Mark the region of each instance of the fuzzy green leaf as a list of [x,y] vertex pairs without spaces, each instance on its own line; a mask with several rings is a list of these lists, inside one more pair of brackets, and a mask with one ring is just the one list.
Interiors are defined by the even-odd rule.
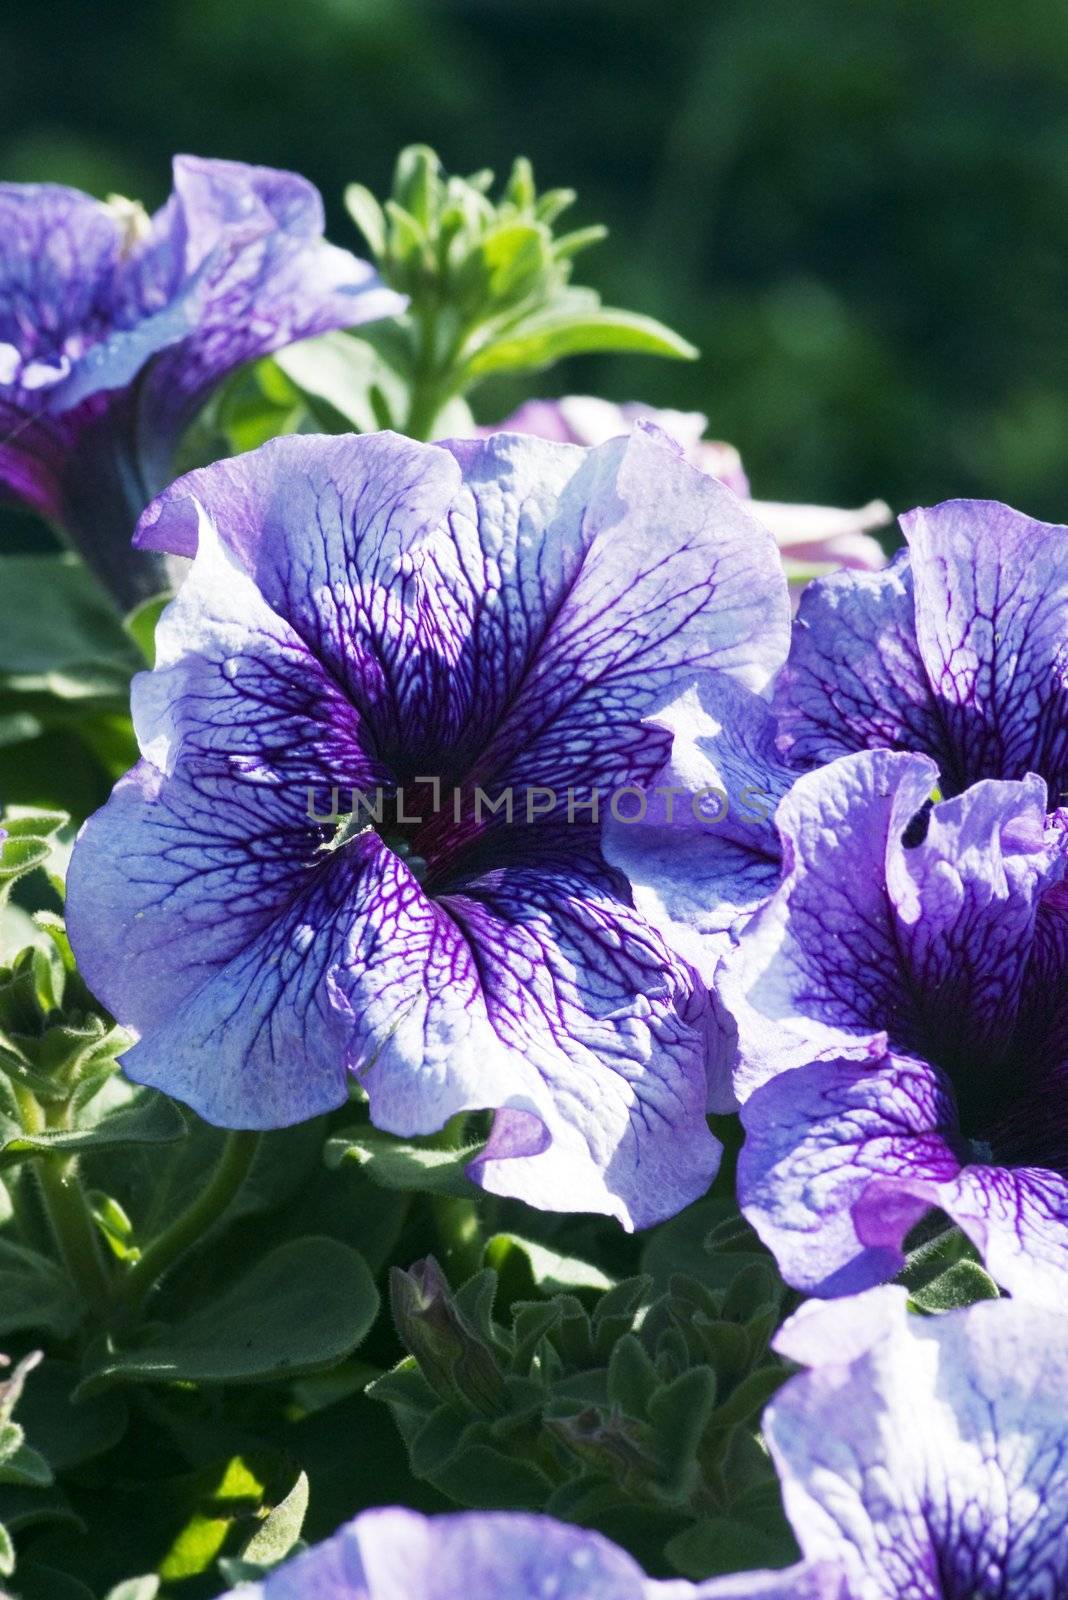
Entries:
[[184,1321],[155,1330],[136,1347],[121,1348],[113,1342],[98,1351],[94,1368],[75,1393],[76,1399],[116,1382],[170,1383],[180,1381],[214,1384],[264,1382],[329,1367],[349,1354],[363,1340],[377,1313],[379,1300],[370,1271],[357,1252],[333,1239],[313,1237],[288,1242],[269,1253],[216,1300]]

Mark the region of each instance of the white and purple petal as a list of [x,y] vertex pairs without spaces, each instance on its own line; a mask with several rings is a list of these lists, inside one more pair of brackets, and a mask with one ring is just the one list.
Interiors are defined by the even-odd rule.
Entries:
[[[189,579],[161,625],[159,665],[135,686],[135,721],[145,760],[83,832],[71,881],[71,928],[91,984],[143,1034],[127,1060],[131,1074],[186,1099],[211,1120],[234,1126],[277,1126],[341,1103],[350,1073],[364,1082],[376,1123],[397,1133],[427,1133],[465,1109],[495,1109],[495,1129],[474,1173],[486,1187],[542,1205],[605,1211],[639,1227],[677,1210],[708,1186],[718,1153],[703,1116],[709,1013],[706,989],[633,904],[627,883],[600,857],[600,826],[588,809],[569,819],[565,794],[651,774],[670,736],[645,718],[682,684],[714,671],[760,688],[785,653],[788,603],[772,545],[728,493],[646,432],[591,453],[514,437],[445,449],[388,436],[286,439],[183,479],[145,514],[141,542],[195,559]],[[376,829],[330,828],[309,815],[309,793],[325,798],[347,785],[380,798]],[[558,790],[550,815],[524,816],[523,788],[540,784]],[[516,815],[478,816],[481,790],[517,793]]]
[[262,1583],[239,1588],[223,1600],[710,1600],[851,1600],[835,1563],[806,1564],[779,1573],[755,1572],[695,1584],[682,1580],[649,1580],[631,1556],[598,1533],[544,1516],[509,1512],[468,1512],[429,1518],[397,1506],[366,1510],[330,1538],[272,1572]]
[[1068,1357],[1063,1314],[1009,1301],[988,1302],[932,1318],[908,1314],[905,1290],[886,1288],[829,1305],[809,1302],[782,1328],[775,1342],[779,1352],[812,1368],[785,1384],[764,1413],[764,1429],[782,1479],[785,1508],[805,1556],[811,1561],[831,1559],[845,1566],[848,1595],[865,1600],[1053,1600],[1068,1590]]

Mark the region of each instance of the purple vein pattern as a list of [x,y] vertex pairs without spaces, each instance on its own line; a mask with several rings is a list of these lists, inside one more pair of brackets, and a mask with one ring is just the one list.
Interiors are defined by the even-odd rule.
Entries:
[[[689,682],[718,673],[757,693],[784,658],[790,609],[773,542],[724,487],[688,466],[654,429],[591,451],[508,435],[439,448],[388,435],[286,439],[182,478],[144,514],[138,544],[197,558],[158,632],[156,669],[134,681],[133,711],[143,759],[81,833],[69,878],[69,926],[87,982],[140,1039],[123,1061],[132,1078],[165,1089],[218,1125],[283,1126],[343,1104],[354,1076],[368,1093],[374,1123],[399,1135],[428,1134],[465,1109],[495,1108],[493,1134],[471,1173],[485,1188],[549,1208],[606,1212],[639,1227],[675,1212],[707,1188],[719,1151],[704,1122],[707,988],[634,905],[625,879],[603,859],[593,805],[623,785],[646,786],[663,765],[669,735],[647,719]],[[332,788],[386,796],[375,827],[312,820],[307,802],[327,816]],[[527,822],[524,797],[539,789],[539,814]]]
[[170,479],[173,454],[182,434],[219,382],[240,364],[310,335],[397,313],[405,301],[382,285],[368,264],[324,241],[322,200],[313,186],[294,174],[230,162],[176,157],[173,194],[151,219],[129,202],[104,204],[77,190],[51,185],[0,184],[0,491],[61,525],[119,602],[126,606],[161,588],[159,562],[131,555],[129,542],[139,513]]
[[1056,806],[1068,788],[1068,527],[1040,523],[999,503],[961,500],[913,511],[900,519],[909,545],[884,573],[845,572],[816,580],[802,596],[789,662],[776,689],[776,710],[792,765],[811,766],[850,751],[876,747],[922,752],[937,761],[943,794],[955,794],[981,778],[1021,778],[1031,771],[1045,778]]
[[987,1302],[931,1318],[908,1314],[904,1289],[883,1288],[834,1305],[810,1301],[780,1331],[775,1343],[781,1353],[813,1369],[788,1381],[764,1412],[765,1433],[782,1479],[785,1507],[806,1558],[843,1563],[852,1600],[1054,1600],[1068,1592],[1068,1356],[1062,1314],[1008,1301]]
[[262,1582],[241,1587],[223,1600],[851,1600],[842,1577],[833,1563],[814,1563],[776,1572],[752,1572],[696,1584],[681,1580],[656,1581],[646,1577],[631,1556],[599,1534],[542,1516],[502,1512],[470,1512],[429,1518],[399,1507],[382,1507],[364,1512],[327,1540],[277,1569]]
[[933,1206],[950,1215],[973,1240],[994,1277],[1016,1297],[1063,1306],[1068,1287],[1068,904],[1063,813],[1047,819],[1045,783],[1035,775],[1020,781],[982,780],[952,799],[930,805],[938,770],[928,757],[874,750],[844,757],[797,780],[777,811],[785,862],[784,879],[716,970],[717,995],[737,1025],[736,1089],[748,1135],[738,1170],[739,1201],[794,1286],[822,1295],[853,1293],[900,1271],[904,1236]]

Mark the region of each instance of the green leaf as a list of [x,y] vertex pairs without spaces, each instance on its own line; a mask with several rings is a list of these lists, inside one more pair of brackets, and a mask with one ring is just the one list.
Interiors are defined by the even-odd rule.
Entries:
[[797,1549],[787,1526],[777,1533],[750,1522],[724,1516],[717,1516],[704,1519],[670,1539],[665,1548],[665,1557],[680,1574],[695,1581],[724,1574],[789,1564],[797,1558]]
[[601,351],[627,352],[672,357],[678,359],[695,359],[699,353],[693,345],[654,319],[635,313],[604,307],[573,312],[546,311],[524,321],[518,327],[478,349],[466,362],[465,375],[468,381],[494,373],[542,368],[566,356]]
[[403,382],[367,341],[342,332],[332,332],[285,347],[274,358],[277,365],[303,394],[330,406],[350,425],[360,432],[374,431],[381,425],[372,391],[377,390],[393,416],[402,416],[407,402],[407,389]]
[[384,214],[374,195],[363,185],[351,182],[344,191],[344,201],[347,211],[375,257],[380,258],[384,255],[386,247],[386,227]]
[[15,1558],[15,1551],[13,1542],[9,1533],[4,1525],[0,1523],[0,1577],[8,1577],[14,1572]]
[[60,1267],[50,1259],[25,1246],[0,1237],[0,1336],[16,1329],[39,1329],[62,1339],[73,1333],[81,1320],[82,1308],[75,1292]]
[[148,667],[153,667],[155,660],[155,650],[156,628],[162,614],[174,597],[173,591],[165,591],[142,602],[125,617],[123,626],[139,649]]
[[85,1527],[83,1520],[73,1508],[62,1490],[54,1487],[46,1489],[0,1484],[0,1523],[12,1532],[18,1533],[27,1528],[47,1523],[63,1522],[83,1532]]
[[36,1134],[20,1133],[5,1137],[0,1133],[0,1170],[32,1156],[94,1152],[130,1144],[166,1144],[184,1138],[188,1130],[185,1119],[175,1103],[157,1091],[147,1090],[139,1093],[132,1103],[102,1117],[100,1121],[87,1127]]
[[484,1264],[502,1275],[508,1274],[512,1280],[506,1287],[508,1300],[529,1297],[535,1290],[548,1296],[563,1292],[585,1289],[601,1292],[611,1289],[616,1281],[592,1264],[571,1256],[564,1255],[546,1246],[513,1234],[499,1233],[488,1239],[484,1252]]
[[86,568],[74,555],[64,554],[10,556],[0,557],[0,679],[21,690],[35,687],[80,698],[88,685],[97,696],[109,685],[109,692],[121,692],[130,675],[141,664],[133,644]]
[[181,1322],[154,1330],[135,1348],[121,1348],[113,1343],[97,1352],[95,1366],[74,1394],[78,1399],[114,1382],[170,1383],[180,1381],[212,1384],[265,1382],[327,1367],[347,1356],[364,1338],[377,1314],[379,1299],[368,1268],[357,1252],[331,1238],[311,1237],[286,1243],[268,1254],[215,1301]]
[[156,1600],[160,1590],[160,1579],[155,1574],[127,1579],[110,1590],[104,1600]]
[[[0,1428],[0,1483],[37,1488],[48,1488],[53,1482],[53,1473],[47,1461],[34,1449],[22,1441],[22,1428],[17,1424],[9,1423]],[[14,1434],[16,1441],[14,1449],[8,1449],[5,1443],[7,1436]]]
[[920,1311],[933,1314],[969,1306],[980,1301],[999,1298],[999,1290],[996,1283],[977,1262],[962,1258],[926,1285],[913,1291],[910,1300],[912,1307]]
[[109,1392],[75,1404],[71,1398],[82,1376],[75,1364],[48,1357],[37,1369],[20,1402],[19,1419],[29,1440],[47,1461],[54,1472],[63,1473],[103,1454],[121,1438],[127,1425],[127,1407],[119,1394]]
[[0,820],[7,837],[0,839],[0,906],[17,880],[39,869],[47,870],[54,851],[56,835],[71,821],[67,813],[30,807],[14,806],[5,811]]
[[324,1150],[324,1159],[328,1167],[335,1168],[348,1161],[356,1162],[380,1186],[394,1190],[471,1198],[478,1192],[465,1175],[465,1170],[481,1147],[475,1143],[460,1150],[421,1146],[400,1140],[378,1129],[362,1126],[341,1132],[327,1140]]
[[670,1495],[681,1497],[691,1491],[697,1470],[695,1458],[705,1427],[714,1408],[716,1395],[716,1374],[708,1367],[694,1367],[654,1394],[648,1402],[648,1415],[656,1437],[664,1470],[662,1486]]
[[93,1592],[79,1580],[68,1573],[38,1563],[26,1561],[19,1563],[17,1578],[19,1600],[94,1600]]
[[242,1551],[242,1561],[268,1568],[282,1561],[288,1556],[299,1539],[307,1511],[309,1495],[309,1480],[302,1471],[287,1496],[273,1508]]

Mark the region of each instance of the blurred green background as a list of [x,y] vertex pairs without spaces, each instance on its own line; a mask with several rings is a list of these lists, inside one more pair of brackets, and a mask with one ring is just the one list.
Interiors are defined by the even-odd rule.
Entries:
[[[849,504],[880,494],[897,508],[958,494],[994,495],[1051,520],[1068,520],[1068,284],[1068,9],[1055,0],[452,0],[8,0],[0,25],[0,176],[18,180],[49,179],[161,201],[174,149],[297,168],[323,189],[336,242],[356,243],[339,198],[349,178],[383,191],[400,144],[425,139],[456,172],[530,155],[540,183],[576,186],[575,224],[604,219],[613,237],[583,261],[582,276],[613,302],[658,315],[699,344],[704,358],[692,367],[646,359],[583,358],[546,375],[544,393],[584,390],[707,411],[714,432],[739,446],[759,495]],[[507,387],[480,396],[482,420],[501,415],[519,396]]]

